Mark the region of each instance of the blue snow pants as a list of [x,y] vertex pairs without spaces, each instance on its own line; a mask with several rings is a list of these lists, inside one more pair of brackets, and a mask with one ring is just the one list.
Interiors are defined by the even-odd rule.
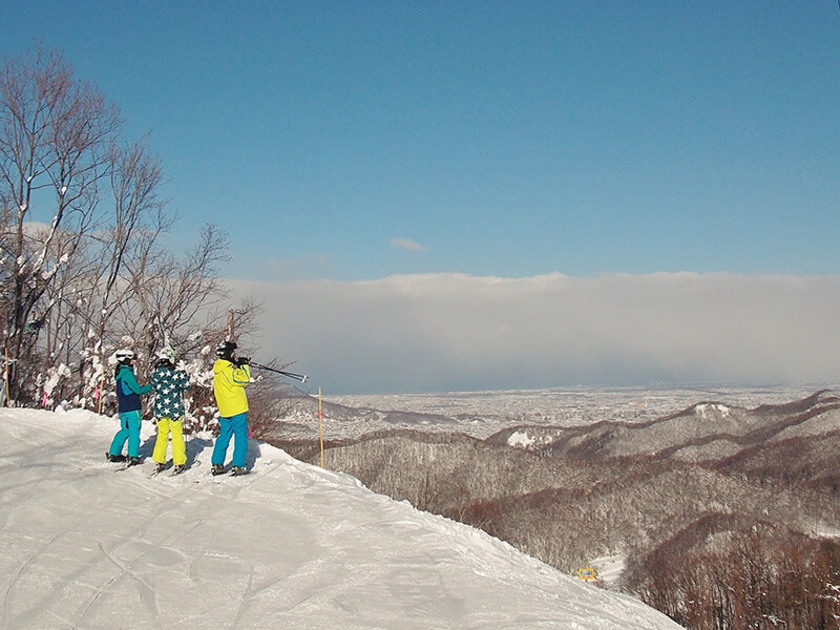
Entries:
[[242,413],[228,418],[219,417],[220,428],[219,434],[215,442],[211,459],[211,463],[220,465],[224,464],[228,447],[232,436],[234,440],[234,445],[232,465],[236,467],[245,467],[248,442],[248,434],[247,413]]
[[141,418],[141,413],[138,409],[137,411],[120,412],[121,429],[116,433],[110,446],[109,453],[113,455],[121,455],[124,444],[128,440],[128,448],[127,453],[128,457],[139,457]]

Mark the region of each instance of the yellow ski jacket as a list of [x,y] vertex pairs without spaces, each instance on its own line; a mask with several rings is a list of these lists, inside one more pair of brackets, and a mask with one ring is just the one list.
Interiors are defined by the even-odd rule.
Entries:
[[250,368],[247,364],[238,367],[230,361],[218,358],[213,367],[213,385],[215,397],[220,416],[226,418],[247,412],[249,408],[245,388],[250,382]]

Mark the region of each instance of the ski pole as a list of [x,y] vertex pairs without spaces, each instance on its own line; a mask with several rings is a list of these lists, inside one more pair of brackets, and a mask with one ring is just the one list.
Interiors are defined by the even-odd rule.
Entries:
[[308,375],[302,375],[280,370],[251,361],[250,364],[253,367],[273,372],[293,379],[298,380],[302,383],[305,383],[308,379]]

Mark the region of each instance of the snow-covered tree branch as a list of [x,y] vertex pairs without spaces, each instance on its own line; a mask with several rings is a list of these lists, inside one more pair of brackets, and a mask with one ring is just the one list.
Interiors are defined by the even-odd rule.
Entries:
[[[109,357],[118,346],[129,342],[150,358],[164,344],[174,344],[181,355],[206,360],[205,346],[225,334],[228,294],[216,266],[227,258],[228,238],[213,225],[204,226],[195,245],[173,253],[164,246],[164,238],[178,218],[160,194],[164,178],[162,164],[149,148],[148,135],[136,140],[126,138],[119,110],[96,88],[77,79],[60,52],[37,49],[4,63],[0,71],[0,289],[7,390],[10,404],[52,404],[65,399],[85,407],[101,401]],[[257,306],[247,304],[238,310],[246,327]]]

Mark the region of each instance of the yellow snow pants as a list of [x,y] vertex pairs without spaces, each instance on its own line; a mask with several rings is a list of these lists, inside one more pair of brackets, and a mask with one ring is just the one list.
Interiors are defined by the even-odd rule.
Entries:
[[168,418],[161,418],[157,420],[157,435],[153,453],[153,460],[157,463],[165,464],[167,460],[167,451],[170,432],[172,436],[172,456],[174,465],[184,465],[186,462],[186,448],[183,436],[183,417],[176,420]]

